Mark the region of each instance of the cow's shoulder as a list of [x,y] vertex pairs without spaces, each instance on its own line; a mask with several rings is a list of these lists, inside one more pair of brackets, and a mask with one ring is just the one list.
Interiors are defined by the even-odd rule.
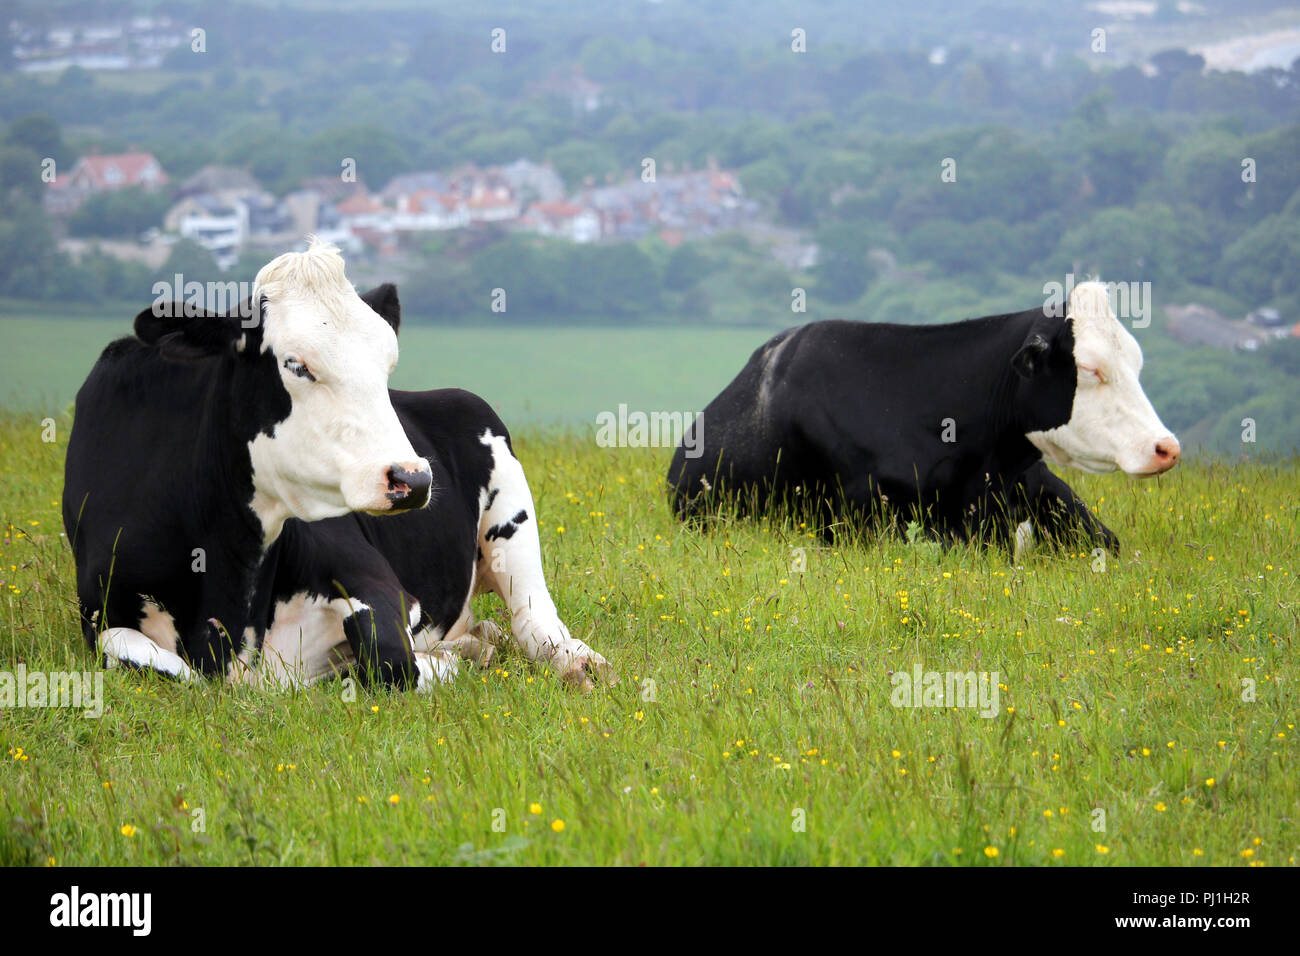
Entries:
[[394,407],[417,452],[428,460],[435,471],[435,483],[452,481],[460,491],[459,496],[476,512],[502,455],[514,457],[514,450],[510,433],[498,414],[486,400],[472,392],[457,387],[416,392],[391,391]]
[[457,388],[448,388],[413,392],[390,390],[394,407],[409,433],[413,431],[440,450],[479,444],[485,431],[505,439],[510,448],[509,432],[498,414],[485,399],[472,392]]
[[134,336],[122,336],[109,343],[101,352],[100,361],[114,361],[139,355],[150,349],[146,344]]

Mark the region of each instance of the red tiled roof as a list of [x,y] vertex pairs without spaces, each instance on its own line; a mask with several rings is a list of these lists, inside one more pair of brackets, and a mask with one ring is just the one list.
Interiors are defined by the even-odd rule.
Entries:
[[[73,172],[73,176],[79,172],[88,177],[94,187],[100,189],[115,189],[147,183],[157,185],[166,184],[167,178],[156,158],[150,153],[133,152],[113,155],[90,155],[82,157]],[[152,167],[158,172],[153,179],[144,179],[143,174]]]
[[584,207],[563,200],[550,202],[536,202],[531,205],[530,210],[548,218],[557,219],[572,218],[584,213]]
[[408,202],[412,211],[426,211],[434,209],[439,205],[445,210],[454,211],[460,203],[459,197],[441,193],[432,189],[420,189],[409,194]]
[[353,215],[377,212],[381,212],[385,208],[382,203],[370,196],[362,194],[358,194],[350,197],[338,203],[336,207],[340,214],[347,215]]

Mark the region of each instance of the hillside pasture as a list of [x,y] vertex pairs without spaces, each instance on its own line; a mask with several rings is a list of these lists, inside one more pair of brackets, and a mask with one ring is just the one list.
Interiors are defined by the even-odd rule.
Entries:
[[[282,694],[211,684],[187,687],[143,673],[106,671],[102,717],[54,707],[0,710],[0,864],[620,864],[1294,865],[1297,849],[1296,587],[1300,462],[1184,465],[1159,481],[1072,475],[1071,483],[1124,542],[1102,570],[1092,554],[1035,550],[1014,565],[1004,552],[911,545],[901,538],[854,535],[827,545],[786,521],[731,522],[706,535],[678,526],[661,495],[667,450],[598,448],[589,429],[526,429],[516,438],[537,502],[545,565],[554,596],[571,629],[609,657],[623,679],[583,697],[507,650],[488,671],[470,671],[428,696],[349,690],[337,680]],[[43,442],[39,413],[7,413],[0,424],[0,672],[96,669],[75,623],[73,566],[58,514],[68,417],[56,417],[56,442]],[[996,708],[894,706],[891,674],[923,671],[996,673]],[[479,599],[479,613],[508,625],[499,601]]]

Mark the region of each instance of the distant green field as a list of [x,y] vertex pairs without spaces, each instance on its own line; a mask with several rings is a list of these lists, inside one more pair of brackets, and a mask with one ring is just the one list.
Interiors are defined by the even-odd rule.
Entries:
[[[391,383],[397,388],[414,389],[457,386],[473,390],[491,402],[508,423],[579,425],[593,422],[596,412],[615,409],[619,401],[639,410],[698,411],[735,375],[752,350],[772,335],[772,330],[586,327],[489,327],[477,328],[408,325],[401,332],[401,360]],[[105,343],[130,331],[130,315],[118,321],[88,319],[0,318],[0,407],[53,413],[69,404]]]

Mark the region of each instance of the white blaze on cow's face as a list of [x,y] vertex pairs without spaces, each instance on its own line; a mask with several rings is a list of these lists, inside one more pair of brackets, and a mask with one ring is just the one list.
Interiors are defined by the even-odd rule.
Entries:
[[1140,345],[1112,312],[1106,286],[1098,281],[1077,285],[1070,297],[1068,311],[1074,339],[1074,353],[1078,376],[1071,417],[1065,426],[1026,435],[1049,462],[1096,473],[1120,470],[1132,475],[1149,476],[1163,473],[1176,465],[1180,457],[1180,443],[1159,418],[1138,381],[1143,362]]
[[271,354],[291,406],[288,416],[250,442],[255,494],[253,505],[269,538],[274,536],[286,516],[315,521],[353,511],[384,513],[422,507],[428,502],[431,479],[429,464],[416,454],[393,409],[387,389],[388,378],[399,356],[395,330],[361,299],[345,277],[342,259],[333,247],[314,244],[308,252],[283,255],[265,266],[254,281],[254,297],[263,301],[261,352]]

